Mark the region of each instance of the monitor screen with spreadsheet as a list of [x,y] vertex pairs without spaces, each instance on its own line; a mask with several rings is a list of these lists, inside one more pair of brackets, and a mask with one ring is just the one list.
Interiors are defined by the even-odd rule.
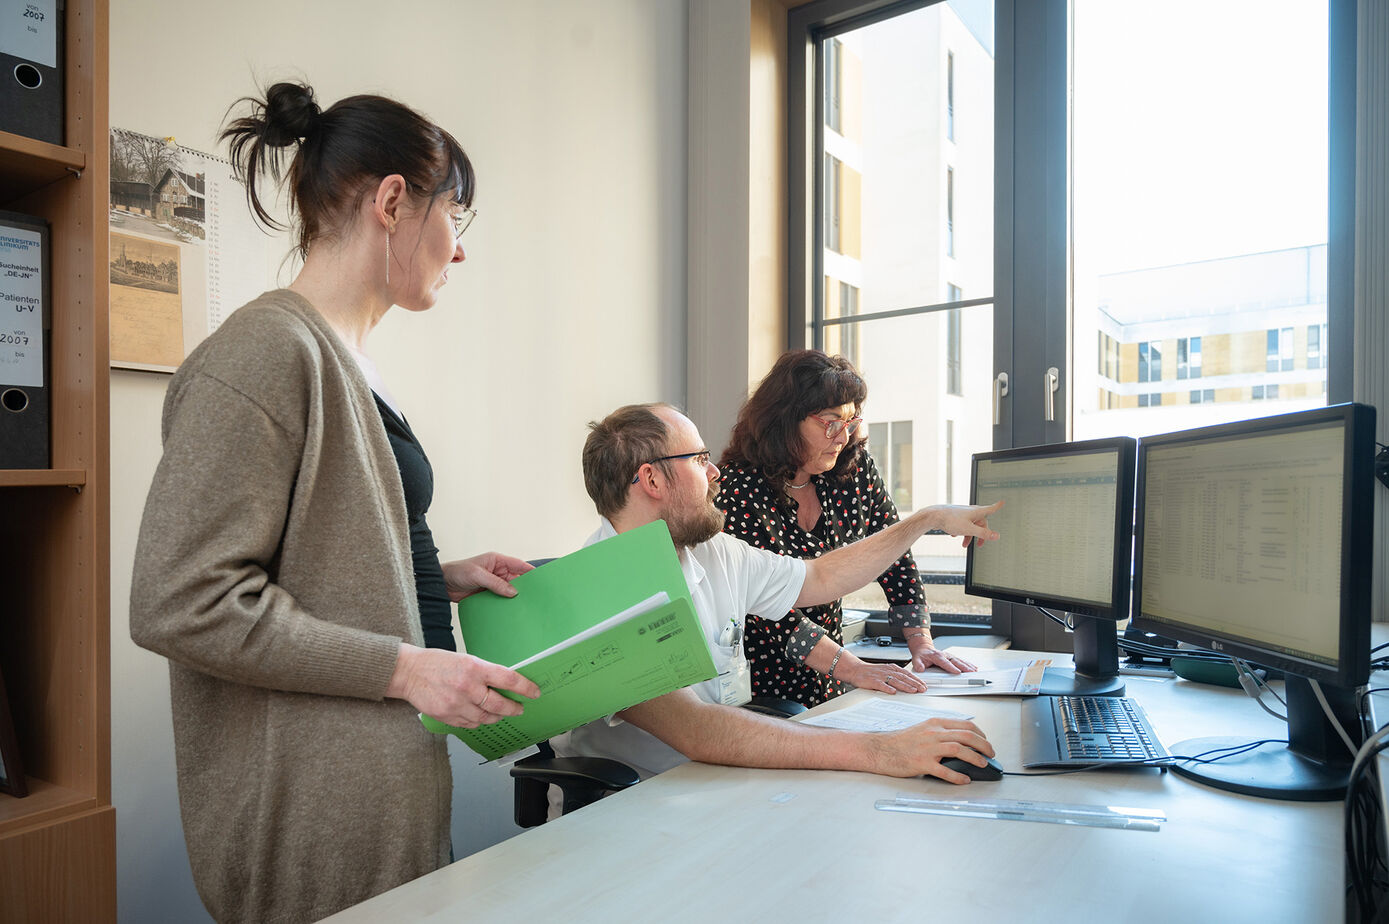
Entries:
[[965,592],[1010,603],[1032,605],[1066,622],[1073,631],[1075,671],[1048,668],[1040,691],[1045,694],[1117,695],[1125,689],[1119,677],[1115,623],[1129,616],[1132,551],[1133,499],[1136,441],[1128,436],[1027,447],[974,454],[972,464],[971,502],[977,504],[1006,503],[988,522],[1001,536],[999,541],[971,547],[967,555]]
[[967,593],[1111,620],[1127,619],[1129,612],[1133,480],[1135,440],[1128,437],[1019,448],[974,455],[972,504],[990,504],[1002,498],[1006,505],[990,518],[990,525],[1003,537],[1001,541],[972,548],[967,558],[966,583]]
[[[1359,611],[1368,603],[1368,572],[1359,573],[1354,561],[1368,552],[1369,540],[1357,549],[1357,529],[1372,516],[1373,502],[1368,467],[1373,458],[1373,428],[1355,424],[1373,409],[1347,405],[1145,438],[1140,451],[1137,536],[1139,568],[1135,589],[1135,618],[1141,628],[1285,670],[1343,685],[1363,683],[1368,677],[1368,648],[1356,639],[1368,635],[1368,622]],[[1353,442],[1362,442],[1359,460]]]
[[[1375,409],[1362,405],[1346,404],[1142,438],[1139,451],[1136,492],[1134,627],[1284,672],[1290,739],[1211,764],[1178,765],[1176,771],[1221,788],[1273,798],[1328,799],[1343,793],[1350,754],[1334,726],[1358,736],[1354,688],[1369,679]],[[1173,753],[1187,753],[1207,742],[1173,745]]]

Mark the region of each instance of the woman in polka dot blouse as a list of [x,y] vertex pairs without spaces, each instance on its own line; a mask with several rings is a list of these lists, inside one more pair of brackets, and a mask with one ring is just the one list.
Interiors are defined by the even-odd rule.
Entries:
[[[846,359],[814,350],[793,350],[782,355],[742,408],[719,466],[723,475],[716,503],[726,512],[725,531],[758,547],[800,558],[812,558],[876,532],[898,521],[898,513],[867,449],[861,413],[868,387]],[[803,609],[801,620],[747,619],[744,645],[752,670],[752,695],[790,699],[812,707],[844,692],[848,686],[833,673],[821,674],[804,664],[805,657],[825,636],[842,645],[842,605],[838,602]],[[890,607],[907,607],[898,622],[912,652],[914,671],[934,665],[953,672],[975,669],[974,665],[938,651],[932,642],[924,594],[913,557],[909,551],[878,578]]]

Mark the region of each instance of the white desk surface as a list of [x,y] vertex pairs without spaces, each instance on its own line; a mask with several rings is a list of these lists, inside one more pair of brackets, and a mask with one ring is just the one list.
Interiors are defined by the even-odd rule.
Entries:
[[[1120,770],[953,785],[932,779],[896,779],[854,772],[753,770],[690,763],[328,918],[334,923],[484,920],[489,912],[524,921],[543,914],[562,921],[645,919],[666,921],[825,920],[923,920],[945,915],[983,922],[1116,921],[1340,921],[1344,916],[1341,802],[1283,803],[1224,793],[1156,769]],[[1129,678],[1126,693],[1142,702],[1165,745],[1191,737],[1228,734],[1283,737],[1283,727],[1241,692],[1172,679]],[[1158,832],[886,812],[874,809],[874,801],[901,793],[1159,808],[1169,817]],[[1006,770],[1020,769],[1018,697],[933,697],[940,706],[972,713],[993,743]],[[826,712],[879,693],[853,692],[819,709]]]

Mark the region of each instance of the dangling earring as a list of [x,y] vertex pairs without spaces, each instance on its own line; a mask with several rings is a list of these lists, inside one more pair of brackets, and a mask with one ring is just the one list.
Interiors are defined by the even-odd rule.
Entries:
[[389,286],[389,268],[391,259],[390,248],[390,231],[388,230],[386,241],[386,264],[385,281],[388,288]]

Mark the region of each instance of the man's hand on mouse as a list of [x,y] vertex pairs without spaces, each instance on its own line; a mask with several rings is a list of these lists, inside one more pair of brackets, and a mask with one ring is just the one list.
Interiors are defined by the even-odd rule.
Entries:
[[929,775],[954,783],[969,782],[969,776],[943,767],[940,762],[945,758],[956,757],[971,761],[994,756],[995,750],[975,723],[964,720],[933,718],[900,731],[869,736],[869,745],[874,751],[875,772],[890,776],[905,777]]
[[941,764],[944,770],[964,775],[967,781],[995,781],[1001,779],[1003,775],[1002,767],[992,758],[983,759],[982,764],[976,761],[983,756],[976,754],[969,757],[947,757],[942,759]]

